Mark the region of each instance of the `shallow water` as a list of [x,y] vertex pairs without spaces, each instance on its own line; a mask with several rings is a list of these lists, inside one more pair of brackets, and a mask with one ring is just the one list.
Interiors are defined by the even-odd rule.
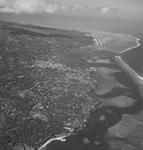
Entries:
[[[101,96],[101,98],[111,98],[120,95],[126,95],[136,99],[136,103],[133,105],[128,107],[122,108],[121,108],[114,106],[101,106],[96,108],[95,111],[91,112],[88,120],[86,126],[82,129],[74,131],[70,136],[66,137],[64,142],[58,141],[54,141],[47,145],[47,150],[61,150],[59,149],[66,150],[96,150],[109,150],[111,149],[107,141],[106,136],[107,131],[109,127],[111,127],[116,124],[121,120],[121,116],[124,114],[135,114],[139,112],[143,109],[143,102],[141,97],[136,86],[131,79],[125,72],[121,70],[121,72],[114,73],[113,75],[116,79],[118,81],[128,87],[130,89],[115,88],[110,92],[106,94]],[[92,66],[93,67],[104,67],[102,66],[112,69],[121,69],[115,63],[111,64],[106,64],[102,63],[100,64],[92,63],[88,63],[81,59],[83,55],[85,56],[84,52],[79,52],[78,55],[74,53],[69,55],[68,58],[64,56],[60,57],[62,58],[62,62],[69,66],[72,64],[74,68],[78,64],[81,68],[81,64],[84,68]],[[143,73],[143,64],[142,59],[143,54],[142,47],[137,48],[129,51],[122,54],[122,56],[135,71],[141,73]],[[113,63],[113,57],[117,53],[101,51],[101,54],[98,50],[98,52],[94,52],[94,56],[101,58],[107,58],[111,60]],[[88,138],[87,143],[84,143],[84,138]],[[95,95],[94,91],[93,93],[89,93],[89,95],[93,96]],[[73,62],[73,57],[74,59],[75,65]],[[88,57],[91,56],[92,55],[88,55]]]

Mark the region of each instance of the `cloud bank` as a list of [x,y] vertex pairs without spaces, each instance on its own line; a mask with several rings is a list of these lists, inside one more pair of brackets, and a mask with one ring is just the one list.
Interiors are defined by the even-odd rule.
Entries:
[[15,14],[24,13],[28,13],[32,14],[39,13],[54,13],[60,11],[69,11],[69,12],[73,11],[73,12],[78,10],[79,11],[93,11],[93,13],[103,15],[114,13],[115,13],[118,11],[114,9],[107,6],[105,7],[97,7],[96,5],[91,7],[88,6],[88,4],[79,3],[77,0],[69,1],[71,0],[0,0],[0,12],[9,13],[17,13]]
[[71,3],[69,0],[65,1],[55,0],[0,0],[0,12],[15,13],[19,14],[20,13],[32,13],[30,14],[37,13],[43,13],[41,12],[50,13],[54,13],[58,11],[72,10],[73,11],[77,10],[81,10],[85,8],[85,6],[77,3],[75,2]]
[[17,13],[35,13],[44,12],[51,13],[56,12],[59,8],[57,7],[59,7],[57,3],[51,3],[45,0],[0,0],[0,12],[4,12]]

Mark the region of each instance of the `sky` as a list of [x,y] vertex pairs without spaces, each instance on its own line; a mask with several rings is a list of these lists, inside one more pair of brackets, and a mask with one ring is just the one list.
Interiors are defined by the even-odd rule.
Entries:
[[[96,20],[100,20],[102,23],[101,19],[102,19],[106,20],[105,25],[107,21],[107,20],[114,19],[114,22],[118,21],[119,19],[124,21],[125,20],[130,20],[143,23],[143,0],[0,0],[0,20],[6,20],[22,22],[31,23],[42,24],[42,22],[45,26],[45,24],[49,25],[48,22],[53,21],[54,23],[54,18],[59,21],[56,16],[68,16],[70,17],[65,19],[69,21],[70,21],[69,18],[73,19],[73,17],[77,18],[80,17],[84,17],[84,16],[93,18]],[[46,24],[45,22],[46,19]]]
[[13,13],[17,14],[26,13],[32,14],[39,13],[71,13],[76,11],[85,13],[91,12],[96,15],[96,13],[101,13],[101,15],[109,13],[114,13],[119,12],[117,13],[118,15],[122,14],[123,16],[126,15],[137,15],[141,16],[143,13],[143,0],[0,0],[0,12],[7,13]]

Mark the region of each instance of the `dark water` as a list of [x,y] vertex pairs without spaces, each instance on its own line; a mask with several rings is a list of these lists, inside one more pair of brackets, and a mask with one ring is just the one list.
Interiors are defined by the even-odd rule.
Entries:
[[132,20],[125,18],[127,19],[104,17],[98,17],[95,15],[91,16],[87,15],[82,16],[78,15],[71,15],[65,14],[67,15],[59,14],[43,14],[43,13],[32,15],[34,14],[25,14],[15,15],[7,13],[0,13],[0,20],[2,20],[14,22],[18,22],[26,24],[30,24],[46,26],[51,27],[67,29],[74,29],[84,31],[93,31],[91,32],[98,30],[112,32],[124,33],[133,34],[142,33],[142,29],[143,23],[140,18],[139,20],[135,18]]
[[[114,89],[108,94],[103,95],[102,97],[107,98],[111,98],[120,95],[127,95],[137,100],[135,104],[132,106],[125,108],[121,108],[113,106],[107,106],[97,107],[94,111],[90,113],[90,117],[87,121],[87,123],[83,129],[74,131],[70,136],[66,137],[66,141],[63,142],[59,141],[54,141],[47,145],[47,150],[109,150],[111,149],[107,142],[106,136],[105,136],[109,127],[111,127],[116,124],[120,121],[123,114],[135,114],[139,112],[143,109],[143,102],[138,90],[137,86],[133,83],[131,79],[126,73],[122,71],[121,73],[115,73],[114,75],[119,82],[129,87],[129,89],[124,90],[126,89],[116,88]],[[143,64],[142,60],[143,56],[143,51],[142,46],[140,47],[130,51],[123,54],[122,55],[123,59],[125,59],[128,63],[130,65],[134,68],[137,72],[142,73],[143,69]],[[112,59],[113,55],[108,53],[108,55],[103,55],[110,59]],[[90,142],[85,143],[84,144],[83,139],[87,137]],[[114,67],[119,68],[115,63],[112,67]],[[111,67],[111,65],[108,66],[106,63],[106,67]],[[103,117],[104,115],[104,119],[100,119]]]
[[122,57],[126,60],[129,65],[130,63],[130,65],[134,70],[140,74],[143,74],[143,45],[141,45],[141,46],[135,49],[125,52]]

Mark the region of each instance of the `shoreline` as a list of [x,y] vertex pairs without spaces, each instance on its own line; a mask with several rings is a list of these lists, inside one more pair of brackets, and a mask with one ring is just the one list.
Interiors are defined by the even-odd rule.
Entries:
[[118,65],[129,75],[136,85],[143,85],[143,77],[142,77],[134,70],[119,56],[115,56],[115,60]]
[[51,138],[37,149],[40,150],[44,150],[48,144],[49,144],[54,141],[58,140],[62,142],[66,141],[67,140],[63,138],[67,137],[67,135],[63,135],[65,136],[61,136],[56,138]]
[[[108,50],[106,51],[111,51],[117,53],[122,54],[128,51],[141,46],[140,40],[141,41],[140,39],[130,34],[124,34],[116,33],[108,32],[102,32],[102,30],[101,33],[110,33],[111,34],[112,33],[113,35],[116,34],[114,35],[118,34],[116,35],[120,34],[118,35],[124,35],[135,39],[136,45],[133,46],[125,49],[125,50],[120,51],[122,52],[118,51],[120,52],[117,51],[117,52],[113,50]],[[95,42],[94,44],[95,44],[100,47],[102,47],[102,42],[101,44],[100,39],[99,41],[95,34],[95,32],[90,32],[89,33],[89,34],[93,39]],[[96,46],[94,45],[92,46],[87,46],[90,47]],[[96,31],[96,32],[100,32],[100,31]]]
[[[121,66],[124,71],[127,72],[127,73],[137,85],[141,85],[139,84],[142,79],[143,82],[143,78],[136,73],[131,67],[130,69],[130,66],[124,62],[120,56],[115,56],[115,60],[118,65]],[[66,137],[67,137],[71,134],[73,133],[71,133],[67,135],[63,135],[55,138],[56,137],[51,138],[38,148],[38,150],[46,150],[47,145],[54,141],[59,141],[63,142],[66,141]],[[141,45],[139,41],[140,41],[140,39],[131,35],[127,35],[130,36],[131,36],[136,39],[136,45],[132,47],[128,48],[121,52],[116,52],[119,54],[123,54],[123,53],[138,47]],[[140,87],[139,88],[140,90]]]
[[[133,49],[141,46],[140,39],[136,37],[135,37],[136,41],[136,45],[126,49],[123,51],[118,53],[120,53],[121,54]],[[134,36],[130,35],[133,37],[134,37]]]

